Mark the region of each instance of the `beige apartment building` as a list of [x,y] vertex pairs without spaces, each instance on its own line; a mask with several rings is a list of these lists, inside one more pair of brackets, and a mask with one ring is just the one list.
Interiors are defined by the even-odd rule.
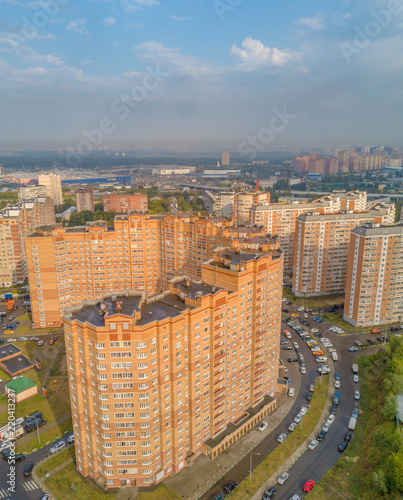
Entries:
[[387,223],[394,214],[395,208],[393,204],[379,204],[367,212],[343,212],[328,214],[320,214],[316,212],[312,212],[301,215],[297,218],[296,232],[294,244],[293,279],[293,292],[296,296],[303,297],[331,294],[344,293],[345,289],[347,266],[347,257],[351,231],[357,226],[370,222]]
[[204,190],[202,195],[203,203],[204,208],[208,211],[214,213],[218,216],[223,217],[228,217],[232,218],[234,215],[234,203],[235,191],[229,191],[213,192],[209,190]]
[[94,211],[94,202],[93,187],[78,189],[75,192],[75,196],[77,213],[84,211]]
[[113,193],[108,195],[104,195],[103,200],[103,205],[104,211],[115,211],[118,213],[128,213],[134,211],[148,211],[148,195],[139,193],[129,194],[119,194]]
[[128,291],[118,295],[109,294],[98,300],[88,302],[65,312],[63,318],[78,472],[92,478],[105,487],[144,486],[159,482],[168,476],[176,473],[201,454],[214,458],[276,408],[276,393],[279,364],[279,341],[281,324],[282,270],[282,251],[259,254],[252,252],[235,253],[220,248],[202,268],[202,281],[195,282],[179,277],[171,279],[168,290],[152,298],[145,292]]
[[255,189],[257,190],[247,191],[235,193],[234,198],[234,219],[237,224],[245,224],[249,223],[250,217],[250,210],[254,205],[258,205],[264,203],[270,203],[270,193],[266,193],[259,191],[261,190]]
[[250,211],[250,224],[264,227],[267,233],[278,236],[281,242],[281,247],[284,252],[284,272],[290,275],[293,271],[293,264],[294,242],[296,223],[297,218],[302,214],[306,213],[313,210],[319,213],[332,213],[340,210],[340,198],[337,196],[330,195],[311,202],[301,202],[262,204],[253,206]]
[[53,201],[55,206],[60,206],[63,202],[61,183],[61,176],[56,174],[50,173],[52,174],[44,174],[38,175],[38,184],[46,187],[47,191],[47,196],[51,197]]
[[37,227],[49,224],[55,224],[55,215],[53,202],[50,198],[44,197],[19,202],[0,210],[0,287],[7,287],[22,283],[26,280],[28,273],[25,246],[25,237],[34,231]]
[[183,275],[196,280],[201,279],[201,264],[211,257],[213,249],[223,245],[222,228],[233,225],[230,220],[213,217],[205,218],[187,214],[156,216],[141,213],[116,216],[113,228],[108,228],[104,221],[88,223],[87,226],[71,228],[55,227],[45,228],[26,238],[26,244],[33,319],[36,328],[61,325],[61,311],[66,307],[78,304],[85,300],[94,300],[108,293],[127,289],[144,290],[153,295],[167,289],[168,281],[175,276]]
[[43,197],[47,197],[47,190],[46,186],[42,186],[30,185],[31,186],[27,186],[18,188],[18,196],[19,200],[24,200],[38,198]]
[[357,227],[352,231],[348,254],[344,319],[356,327],[365,327],[375,325],[382,325],[403,321],[403,224],[385,225],[373,223]]

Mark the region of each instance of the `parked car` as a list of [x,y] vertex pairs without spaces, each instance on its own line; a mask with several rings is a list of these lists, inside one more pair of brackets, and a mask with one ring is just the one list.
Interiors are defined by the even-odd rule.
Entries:
[[311,401],[312,400],[312,396],[313,396],[311,392],[308,392],[306,395],[306,397],[307,401]]
[[321,441],[326,437],[326,433],[321,430],[316,439],[320,442]]
[[262,500],[268,500],[272,498],[272,497],[276,495],[276,491],[274,487],[271,487],[265,492],[262,498]]
[[230,493],[236,488],[238,484],[237,483],[233,481],[229,481],[223,488],[224,493]]
[[343,442],[338,445],[338,451],[343,452],[347,449],[348,445],[348,442],[344,442],[346,441]]
[[38,341],[37,346],[38,344],[38,347],[43,345],[45,343],[42,341]]
[[279,477],[277,481],[277,483],[281,485],[285,483],[289,477],[289,473],[287,472],[283,472]]
[[50,453],[53,454],[63,449],[66,445],[64,441],[60,441],[50,448]]
[[335,415],[334,414],[330,414],[327,419],[327,423],[331,424],[330,425],[334,422],[335,418]]
[[317,447],[319,443],[318,440],[314,439],[309,443],[308,448],[308,450],[312,451]]
[[310,392],[313,393],[315,388],[315,385],[314,384],[310,384],[309,389]]
[[352,434],[347,432],[346,434],[345,432],[344,441],[349,442],[350,442],[352,438]]
[[289,431],[291,432],[295,430],[298,424],[294,422],[293,422],[289,425],[288,430]]
[[322,431],[326,433],[328,432],[330,428],[330,424],[329,422],[325,422],[325,423],[322,428]]
[[263,422],[258,426],[258,430],[260,431],[264,431],[267,428],[268,424],[269,423]]
[[298,424],[299,423],[300,423],[303,417],[304,416],[300,413],[298,413],[294,418],[294,422]]
[[293,397],[295,394],[295,389],[293,388],[289,388],[288,392],[288,396]]
[[352,417],[354,418],[358,418],[359,414],[359,410],[356,408],[355,408],[352,413]]
[[354,344],[357,346],[361,346],[362,345],[360,341],[354,341]]
[[357,390],[356,390],[354,395],[354,399],[357,400],[361,399],[360,398],[360,392]]
[[24,476],[28,476],[32,474],[31,473],[34,467],[34,463],[33,462],[29,462],[25,467],[23,473]]
[[68,443],[70,444],[74,442],[74,434],[71,434],[68,438]]
[[356,374],[354,374],[353,377],[353,382],[358,383],[359,381],[359,376]]
[[349,352],[355,352],[359,350],[358,347],[352,346],[348,348]]
[[303,491],[308,492],[312,490],[315,485],[315,482],[313,480],[309,480],[302,486]]
[[277,440],[280,444],[281,443],[286,439],[287,435],[285,433],[281,433],[278,437]]
[[337,371],[335,374],[335,380],[341,381],[340,380],[341,378],[339,373]]

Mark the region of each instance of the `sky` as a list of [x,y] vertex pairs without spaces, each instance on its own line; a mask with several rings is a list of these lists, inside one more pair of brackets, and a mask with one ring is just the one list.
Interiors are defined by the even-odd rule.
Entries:
[[226,0],[0,0],[0,148],[67,148],[81,156],[93,148],[148,148],[190,151],[207,150],[269,151],[284,147],[346,147],[352,145],[390,145],[402,148],[403,0]]

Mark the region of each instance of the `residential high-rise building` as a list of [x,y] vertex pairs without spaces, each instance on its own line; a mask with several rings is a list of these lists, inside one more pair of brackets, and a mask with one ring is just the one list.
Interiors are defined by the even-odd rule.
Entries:
[[52,174],[44,174],[38,175],[38,184],[42,186],[46,186],[47,192],[47,196],[51,197],[53,201],[55,206],[60,206],[63,202],[61,183],[61,179],[60,175],[55,174],[51,173]]
[[108,195],[104,195],[103,199],[103,203],[104,211],[115,211],[118,213],[128,213],[134,211],[148,211],[148,198],[146,194],[137,193],[131,194],[117,194],[113,193]]
[[47,188],[44,186],[31,185],[27,186],[18,188],[18,196],[19,200],[26,200],[35,198],[46,197],[48,196],[47,192]]
[[235,193],[234,198],[234,219],[237,224],[245,224],[249,223],[250,217],[250,209],[255,205],[266,203],[270,203],[270,192],[263,192],[257,189],[256,190],[239,192]]
[[77,213],[84,211],[94,211],[94,202],[93,187],[91,186],[87,188],[77,189],[75,192],[76,205]]
[[88,223],[86,227],[64,228],[60,227],[46,228],[27,238],[26,242],[33,321],[37,328],[61,325],[61,311],[66,307],[78,304],[85,300],[94,300],[109,292],[117,292],[125,289],[144,290],[153,295],[167,289],[168,281],[176,275],[185,275],[196,280],[201,278],[201,264],[210,258],[213,250],[223,243],[222,228],[233,224],[230,220],[211,217],[205,218],[187,214],[158,216],[141,213],[137,214],[115,216],[114,228],[108,228],[106,222],[102,221]]
[[348,254],[344,319],[356,327],[366,327],[372,325],[381,325],[403,321],[403,224],[385,225],[372,223],[357,227],[352,231]]
[[228,152],[223,152],[221,156],[221,164],[222,166],[226,166],[230,165],[230,153]]
[[180,470],[201,453],[214,458],[276,408],[276,392],[279,369],[279,342],[281,325],[282,269],[282,251],[259,254],[252,252],[233,253],[225,248],[213,253],[213,259],[202,265],[202,281],[194,282],[178,277],[170,281],[169,290],[158,296],[149,298],[145,292],[128,291],[114,296],[109,295],[66,311],[63,318],[78,471],[108,487],[127,485],[143,486],[158,482]]
[[296,231],[294,244],[293,279],[293,293],[297,296],[301,297],[331,294],[344,293],[346,280],[347,266],[347,257],[351,231],[357,226],[370,222],[388,223],[394,211],[394,205],[383,204],[383,208],[377,207],[367,212],[343,212],[328,214],[321,214],[313,212],[300,215],[297,219]]
[[294,239],[295,235],[296,221],[299,215],[306,213],[313,210],[319,213],[332,213],[340,210],[340,198],[337,196],[330,195],[311,202],[273,203],[256,205],[251,208],[250,213],[250,224],[259,226],[263,226],[266,232],[279,237],[284,254],[284,272],[289,274],[293,272]]
[[21,201],[14,205],[7,207],[0,211],[0,253],[2,257],[0,260],[0,287],[6,287],[22,283],[26,280],[28,273],[24,238],[31,233],[38,227],[50,224],[55,224],[55,214],[53,202],[50,197]]
[[229,191],[213,192],[209,190],[204,190],[202,196],[203,202],[203,206],[207,211],[212,212],[221,217],[227,217],[232,218],[234,215],[234,203],[235,191]]

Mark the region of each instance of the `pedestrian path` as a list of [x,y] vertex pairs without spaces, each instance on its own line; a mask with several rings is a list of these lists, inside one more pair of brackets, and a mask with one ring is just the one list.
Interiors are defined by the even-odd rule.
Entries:
[[39,489],[39,487],[35,482],[34,480],[30,480],[22,483],[22,486],[25,491],[33,491],[37,489]]
[[7,489],[3,488],[1,489],[0,490],[0,499],[5,498],[7,498],[9,494],[8,493]]

